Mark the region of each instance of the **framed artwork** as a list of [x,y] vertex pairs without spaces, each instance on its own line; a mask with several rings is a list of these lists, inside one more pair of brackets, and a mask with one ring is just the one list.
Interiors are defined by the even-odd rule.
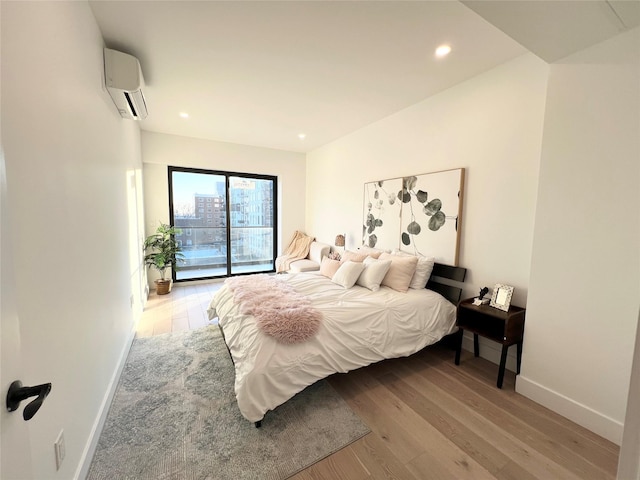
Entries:
[[508,311],[510,306],[511,301],[514,289],[515,287],[501,284],[496,284],[493,289],[492,296],[490,302],[490,306],[504,311]]
[[464,169],[457,169],[431,173],[370,182],[364,184],[363,245],[384,249],[398,248],[407,252],[432,257],[439,263],[457,266],[458,262],[464,179]]

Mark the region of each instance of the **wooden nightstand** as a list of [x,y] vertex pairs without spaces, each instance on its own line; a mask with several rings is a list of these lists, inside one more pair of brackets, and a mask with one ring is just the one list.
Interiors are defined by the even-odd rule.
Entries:
[[487,305],[476,306],[472,303],[474,298],[462,300],[458,305],[456,324],[460,330],[455,359],[455,364],[459,366],[464,329],[474,333],[474,356],[479,357],[479,348],[478,335],[482,336],[502,344],[501,358],[497,383],[497,388],[502,388],[508,347],[514,344],[517,346],[517,373],[520,374],[525,317],[525,308],[511,305],[507,312],[498,309]]

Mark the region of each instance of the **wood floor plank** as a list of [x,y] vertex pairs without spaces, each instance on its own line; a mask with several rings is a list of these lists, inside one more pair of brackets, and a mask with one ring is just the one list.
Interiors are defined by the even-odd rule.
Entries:
[[[580,426],[523,396],[518,394],[512,389],[495,389],[490,386],[483,386],[485,392],[493,396],[492,400],[505,408],[510,404],[520,409],[520,419],[539,431],[551,434],[560,439],[565,446],[583,454],[584,458],[589,458],[593,462],[595,458],[606,456],[607,458],[603,458],[601,467],[605,469],[615,468],[619,451],[619,447],[611,442]],[[443,365],[445,370],[466,376],[472,381],[476,376],[467,369],[453,366],[449,361]],[[496,398],[494,394],[500,392],[500,396]],[[488,363],[483,359],[480,363]]]
[[[561,466],[549,461],[547,457],[539,453],[528,444],[512,434],[509,430],[497,424],[490,418],[485,418],[481,409],[476,408],[458,400],[458,395],[449,395],[450,388],[441,388],[441,383],[430,381],[431,372],[425,372],[419,361],[412,359],[415,364],[410,364],[403,368],[416,368],[416,373],[405,380],[417,390],[423,392],[446,412],[456,418],[472,432],[470,439],[475,440],[474,436],[484,438],[504,456],[504,460],[497,469],[488,468],[497,475],[511,461],[521,466],[521,477],[545,479],[550,478],[557,478],[578,480],[578,477]],[[480,455],[475,450],[482,446],[487,447],[481,442],[469,442],[470,455]],[[484,456],[479,456],[478,461],[482,463]],[[463,443],[460,448],[465,448]],[[472,391],[469,395],[474,396]]]
[[181,331],[190,330],[190,327],[188,318],[183,316],[184,317],[173,317],[172,320],[172,332],[176,332]]
[[482,436],[474,432],[455,416],[429,399],[418,390],[412,387],[408,382],[416,384],[408,374],[406,381],[393,373],[388,373],[377,379],[395,395],[401,398],[414,411],[428,422],[444,436],[469,455],[477,462],[494,475],[510,462],[510,458],[496,448]]
[[499,472],[496,473],[496,479],[501,480],[537,480],[537,477],[527,470],[522,466],[518,464],[513,461],[509,461]]
[[334,479],[357,480],[366,480],[370,478],[369,473],[359,460],[357,456],[349,446],[341,450],[309,467],[291,478],[295,480],[317,480]]
[[[613,468],[617,465],[617,457],[619,453],[619,446],[608,440],[582,427],[523,396],[516,393],[514,388],[509,388],[506,382],[509,371],[505,375],[505,385],[502,389],[511,402],[515,403],[526,409],[528,413],[523,419],[527,421],[533,426],[542,430],[555,432],[561,426],[566,436],[563,440],[565,444],[574,445],[578,449],[584,449],[584,457],[591,457],[604,455],[608,457],[602,461],[606,469]],[[460,369],[473,377],[478,372],[488,372],[487,368],[492,370],[498,367],[483,359],[476,359],[476,361],[461,364]],[[448,354],[444,348],[431,348],[424,351],[425,355],[436,356],[447,361],[453,362],[453,356]],[[472,356],[472,352],[467,352],[468,356]]]
[[360,417],[379,437],[400,462],[406,463],[422,453],[423,449],[413,437],[386,411],[375,404],[368,394],[361,389],[353,380],[345,377],[350,374],[332,376],[331,383],[338,392],[342,394],[349,405]]
[[453,480],[458,480],[462,479],[469,480],[475,480],[496,479],[492,476],[488,472],[471,468],[466,460],[463,457],[452,464],[447,463],[443,463],[439,457],[427,451],[409,463],[407,467],[417,478],[424,479]]
[[418,480],[392,452],[387,447],[380,437],[372,433],[365,436],[351,445],[351,448],[365,467],[370,473],[372,478],[380,480]]
[[352,381],[359,382],[367,389],[367,394],[380,409],[384,410],[422,446],[423,452],[427,452],[449,468],[457,475],[472,475],[472,478],[484,478],[489,479],[494,478],[487,470],[463,450],[458,447],[426,420],[419,415],[400,398],[395,395],[368,373],[367,369],[362,369],[356,372],[352,372]]
[[519,411],[515,411],[511,405],[504,401],[505,393],[501,390],[466,377],[456,366],[444,363],[437,369],[424,369],[420,371],[421,375],[450,392],[455,392],[455,397],[490,421],[504,430],[518,440],[523,439],[530,448],[547,458],[556,465],[562,465],[565,470],[579,479],[606,479],[611,478],[607,473],[561,443],[554,438],[544,434],[519,419]]
[[172,324],[172,320],[170,316],[161,319],[155,322],[154,321],[153,334],[154,336],[171,332]]

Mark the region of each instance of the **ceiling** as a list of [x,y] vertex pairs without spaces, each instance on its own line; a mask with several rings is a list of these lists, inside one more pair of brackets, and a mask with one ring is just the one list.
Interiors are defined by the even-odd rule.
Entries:
[[[107,47],[135,55],[140,61],[146,85],[144,91],[150,115],[140,123],[143,130],[300,152],[307,152],[379,120],[454,85],[529,51],[550,63],[640,23],[640,2],[587,0],[551,1],[339,1],[122,1],[89,0]],[[434,51],[440,44],[449,44],[453,51],[445,58],[435,58]],[[179,116],[182,111],[190,115],[186,119]]]

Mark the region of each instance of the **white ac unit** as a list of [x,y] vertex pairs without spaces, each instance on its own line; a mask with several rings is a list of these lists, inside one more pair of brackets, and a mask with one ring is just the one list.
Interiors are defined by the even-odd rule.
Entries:
[[146,118],[148,113],[143,92],[144,80],[138,59],[131,55],[111,49],[105,48],[104,52],[105,74],[105,84],[109,93],[113,100],[121,116],[128,119],[139,120]]

